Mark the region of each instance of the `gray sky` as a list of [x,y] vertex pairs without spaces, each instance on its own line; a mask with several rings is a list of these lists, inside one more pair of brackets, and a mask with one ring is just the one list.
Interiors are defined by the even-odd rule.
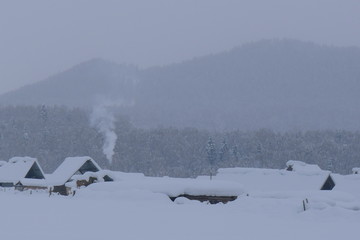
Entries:
[[133,63],[143,67],[176,62],[202,55],[223,51],[250,41],[272,38],[292,38],[339,46],[360,46],[360,0],[354,0],[197,0],[120,0],[116,1],[104,0],[34,0],[30,1],[0,0],[0,93],[40,80],[83,61],[96,57],[100,57],[122,63]]

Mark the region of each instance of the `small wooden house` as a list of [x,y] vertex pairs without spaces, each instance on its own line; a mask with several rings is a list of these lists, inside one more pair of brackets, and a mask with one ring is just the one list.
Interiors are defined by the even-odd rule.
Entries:
[[331,190],[335,187],[335,182],[330,173],[330,172],[322,170],[318,165],[314,164],[308,164],[304,162],[300,161],[290,160],[286,163],[287,168],[285,169],[288,171],[292,171],[306,176],[315,175],[326,176],[326,177],[322,184],[320,188],[320,190]]
[[14,157],[7,162],[1,164],[0,169],[0,187],[8,187],[23,186],[23,188],[17,188],[18,190],[22,190],[30,188],[35,189],[39,189],[46,188],[47,184],[45,180],[45,175],[38,162],[37,159],[28,157]]
[[51,187],[51,191],[63,195],[69,195],[71,192],[71,187],[65,185],[72,181],[75,176],[80,176],[88,172],[97,172],[101,170],[97,163],[90,157],[67,157],[63,162],[54,172],[54,173],[48,176],[48,182]]
[[28,179],[24,178],[14,185],[16,191],[17,190],[21,191],[28,190],[47,190],[48,188],[47,183],[45,179]]

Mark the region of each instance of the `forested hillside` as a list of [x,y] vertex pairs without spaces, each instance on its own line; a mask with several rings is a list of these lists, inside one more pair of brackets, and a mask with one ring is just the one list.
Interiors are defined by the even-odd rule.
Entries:
[[175,64],[147,69],[139,69],[133,66],[121,65],[98,59],[80,64],[67,71],[53,76],[43,81],[0,96],[0,104],[53,105],[61,105],[90,108],[97,104],[115,105],[119,108],[119,112],[128,116],[135,126],[149,128],[160,126],[171,127],[192,127],[211,130],[255,130],[262,128],[284,131],[293,130],[316,130],[335,129],[360,130],[360,111],[356,104],[360,101],[360,49],[325,46],[291,40],[269,40],[247,44],[223,53],[206,56]]
[[115,132],[118,137],[113,158],[113,163],[110,165],[102,151],[104,140],[103,135],[95,128],[90,126],[90,112],[80,109],[70,109],[63,107],[29,107],[0,107],[0,159],[6,160],[14,156],[28,156],[37,157],[46,172],[52,172],[62,161],[66,157],[88,155],[94,158],[102,167],[129,172],[143,172],[147,175],[156,176],[175,176],[184,177],[208,174],[210,169],[208,145],[209,139],[213,140],[215,152],[214,159],[214,168],[223,167],[253,167],[284,168],[286,161],[291,159],[319,164],[322,168],[342,173],[349,173],[352,167],[360,167],[360,133],[344,131],[314,131],[279,133],[269,130],[215,132],[190,128],[169,128],[161,127],[150,129],[143,129],[135,127],[123,116],[115,115]]

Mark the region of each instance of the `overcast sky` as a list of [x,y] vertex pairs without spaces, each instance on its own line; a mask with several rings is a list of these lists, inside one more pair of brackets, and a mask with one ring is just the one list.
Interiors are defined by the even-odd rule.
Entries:
[[131,63],[144,67],[181,61],[197,56],[223,51],[250,41],[273,38],[290,38],[340,46],[360,46],[360,0],[354,0],[228,0],[119,0],[115,1],[105,0],[60,0],[34,0],[28,1],[0,0],[0,93],[43,79],[48,76],[64,70],[78,63],[96,57],[100,57],[122,63]]

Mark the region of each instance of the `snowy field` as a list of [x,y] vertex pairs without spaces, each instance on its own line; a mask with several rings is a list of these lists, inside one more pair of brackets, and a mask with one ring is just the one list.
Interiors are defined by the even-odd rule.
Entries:
[[[360,198],[356,195],[334,191],[253,193],[249,196],[245,195],[230,203],[212,205],[184,199],[178,199],[173,203],[165,194],[149,192],[145,190],[127,189],[122,190],[114,188],[110,191],[109,185],[116,183],[98,183],[77,191],[74,197],[50,196],[46,193],[15,192],[11,191],[6,192],[0,191],[0,197],[3,208],[0,220],[1,239],[49,239],[53,240],[76,239],[165,239],[169,240],[186,239],[237,239],[355,239],[359,236],[360,216]],[[309,202],[306,211],[303,210],[302,202],[307,197]]]

